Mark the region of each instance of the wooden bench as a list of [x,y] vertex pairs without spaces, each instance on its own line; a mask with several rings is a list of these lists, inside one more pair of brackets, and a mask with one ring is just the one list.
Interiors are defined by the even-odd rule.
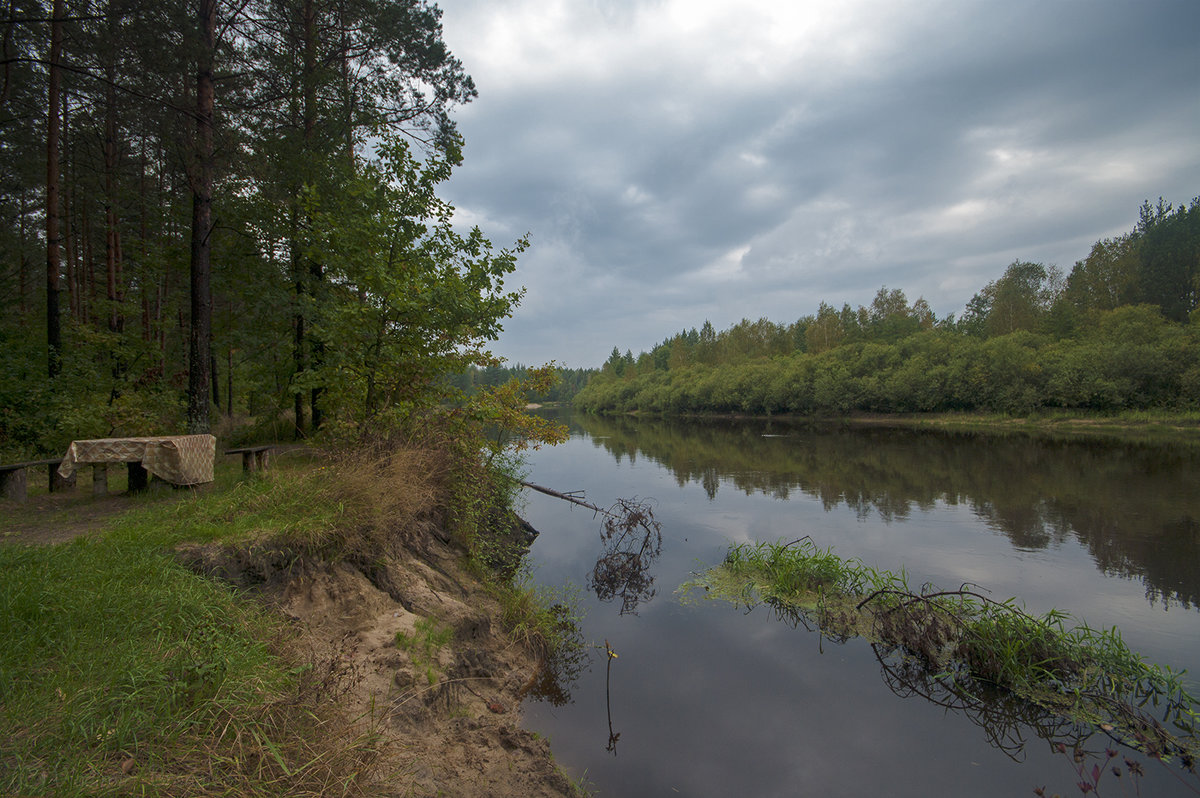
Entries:
[[28,484],[27,469],[41,466],[48,468],[48,484],[50,492],[70,490],[76,486],[74,473],[70,478],[63,478],[57,471],[62,458],[29,461],[0,466],[0,496],[24,503],[26,501]]
[[243,471],[248,474],[257,471],[266,471],[269,466],[270,455],[276,447],[274,444],[253,446],[224,450],[226,455],[242,454]]

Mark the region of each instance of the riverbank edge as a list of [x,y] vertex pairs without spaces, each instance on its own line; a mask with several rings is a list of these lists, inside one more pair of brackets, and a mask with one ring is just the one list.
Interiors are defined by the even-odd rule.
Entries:
[[1141,411],[1124,415],[1085,415],[1048,412],[1027,416],[962,412],[895,414],[877,414],[868,413],[837,416],[811,416],[795,414],[714,413],[667,414],[634,410],[624,413],[600,413],[599,416],[668,419],[780,421],[799,424],[838,425],[849,427],[888,427],[1002,435],[1009,434],[1025,434],[1049,437],[1104,437],[1131,439],[1179,438],[1200,443],[1200,413],[1152,414]]

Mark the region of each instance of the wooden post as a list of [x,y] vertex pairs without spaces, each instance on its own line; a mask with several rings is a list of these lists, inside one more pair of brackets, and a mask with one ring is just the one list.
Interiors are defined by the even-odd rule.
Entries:
[[27,493],[27,476],[25,468],[19,467],[0,472],[0,496],[23,503],[26,499]]
[[73,472],[69,478],[65,478],[60,475],[58,471],[58,467],[59,463],[56,462],[48,465],[49,477],[49,492],[68,491],[75,489],[77,472]]
[[128,474],[128,492],[134,492],[141,491],[146,489],[148,485],[149,474],[140,462],[127,462]]
[[107,465],[102,463],[93,464],[93,495],[105,495],[107,492]]

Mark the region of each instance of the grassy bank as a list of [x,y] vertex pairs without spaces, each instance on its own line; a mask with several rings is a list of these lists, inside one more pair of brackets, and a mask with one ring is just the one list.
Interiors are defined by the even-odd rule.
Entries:
[[[241,483],[233,467],[220,469],[218,485],[206,496],[184,496],[158,491],[127,500],[131,507],[109,519],[104,532],[56,546],[24,546],[17,542],[0,547],[0,713],[0,791],[13,794],[100,795],[138,790],[163,795],[228,794],[334,794],[352,787],[363,764],[374,756],[376,741],[368,727],[345,723],[323,704],[323,689],[313,677],[315,666],[289,647],[289,636],[278,620],[241,598],[231,586],[192,574],[172,557],[171,546],[187,540],[210,540],[242,534],[250,527],[295,525],[294,502],[278,501],[295,493],[306,468],[284,467],[275,478]],[[327,505],[315,514],[319,525],[336,511]],[[70,505],[57,511],[56,523],[69,523]]]
[[[360,793],[388,743],[369,718],[342,717],[334,700],[348,672],[344,662],[298,647],[292,628],[226,583],[201,576],[185,568],[174,553],[180,544],[217,543],[264,551],[283,564],[305,558],[345,561],[381,556],[385,545],[407,545],[446,521],[451,493],[445,485],[453,466],[440,451],[416,450],[368,460],[309,461],[291,457],[277,458],[269,475],[244,480],[236,463],[219,464],[216,486],[198,496],[165,489],[122,499],[128,506],[105,521],[103,530],[61,545],[22,545],[28,534],[9,536],[0,548],[0,763],[0,794],[98,795],[144,793],[163,795],[340,795]],[[548,650],[561,634],[559,615],[534,598],[532,591],[498,579],[492,589],[507,599],[507,623]],[[71,524],[70,500],[53,512],[52,523]],[[93,506],[91,497],[77,496],[79,510]]]
[[974,413],[941,413],[856,416],[846,419],[847,424],[893,426],[937,429],[949,431],[991,433],[995,434],[1020,433],[1059,437],[1115,437],[1127,439],[1200,442],[1200,412],[1136,411],[1131,410],[1108,414],[1059,411],[1046,411],[1025,415]]

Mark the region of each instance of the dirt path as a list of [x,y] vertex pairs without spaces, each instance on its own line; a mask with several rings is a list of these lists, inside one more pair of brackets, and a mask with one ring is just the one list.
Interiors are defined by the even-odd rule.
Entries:
[[100,530],[114,517],[138,505],[125,493],[112,493],[102,496],[91,496],[78,489],[72,492],[45,493],[32,495],[25,503],[18,503],[8,499],[0,500],[0,534],[5,542],[15,542],[39,545],[63,543],[83,535],[92,534]]

